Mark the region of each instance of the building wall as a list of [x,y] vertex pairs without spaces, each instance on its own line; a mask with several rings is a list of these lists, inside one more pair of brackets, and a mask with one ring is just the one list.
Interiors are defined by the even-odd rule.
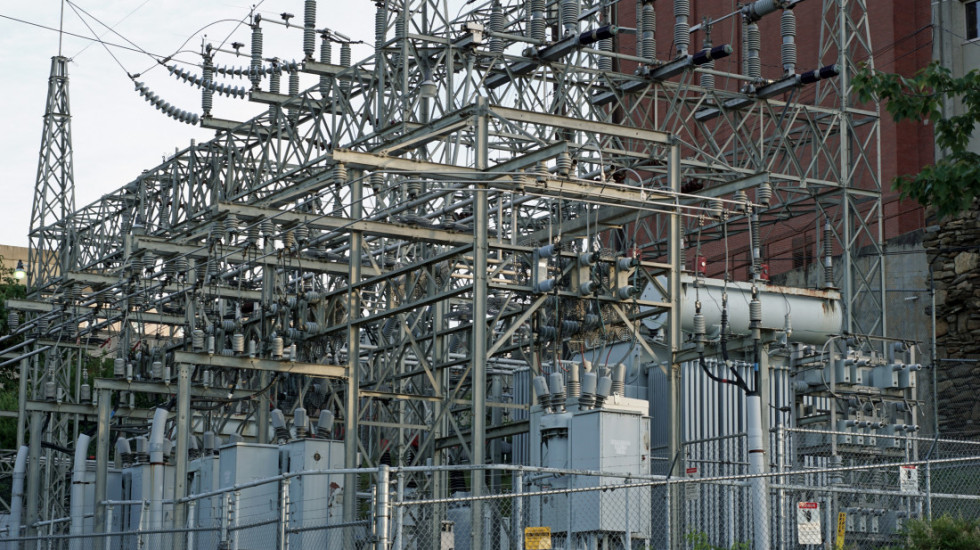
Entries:
[[[901,200],[898,193],[891,190],[891,181],[898,175],[915,173],[934,160],[934,141],[931,124],[911,121],[897,125],[884,113],[881,119],[881,139],[880,158],[883,193],[883,238],[887,239],[925,227],[925,212],[916,202]],[[877,70],[910,75],[929,63],[933,54],[930,0],[897,0],[886,2],[868,2],[872,50]],[[765,259],[774,273],[801,267],[799,261],[816,260],[821,220],[809,216],[795,218],[773,226],[766,236],[768,255]],[[796,5],[798,59],[796,72],[802,72],[837,62],[836,52],[820,52],[823,0],[808,0]],[[781,59],[780,13],[774,13],[760,20],[762,77],[773,81],[783,75]],[[722,71],[741,73],[743,54],[741,46],[741,17],[733,16],[710,26],[712,45],[731,44],[735,52],[730,57],[717,61],[715,68]],[[657,19],[656,31],[658,60],[666,61],[676,57],[673,36],[673,2],[659,1],[654,3]],[[612,22],[628,30],[617,36],[616,50],[631,55],[637,54],[635,29],[637,19],[635,2],[620,2]],[[690,24],[704,23],[706,19],[720,19],[738,9],[741,4],[730,0],[701,0],[691,3]],[[716,88],[737,90],[745,82],[716,78]],[[723,263],[723,250],[709,248],[707,253],[710,264],[717,266]],[[691,52],[704,47],[705,32],[691,33]],[[636,67],[635,63],[624,61],[618,70],[631,73]],[[803,99],[815,92],[811,87],[804,89]]]

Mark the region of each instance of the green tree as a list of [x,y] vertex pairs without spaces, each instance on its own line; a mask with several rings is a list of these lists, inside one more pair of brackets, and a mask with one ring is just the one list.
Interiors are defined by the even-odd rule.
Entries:
[[[3,266],[0,256],[0,336],[9,335],[8,316],[9,310],[6,306],[7,300],[13,298],[21,298],[26,296],[26,288],[13,277],[13,269]],[[0,368],[0,410],[11,411],[18,411],[18,381],[19,373],[16,365]],[[9,449],[14,447],[16,440],[16,420],[11,418],[1,418],[0,423],[0,448]],[[21,337],[0,343],[0,348],[6,348],[21,341]]]
[[[940,217],[952,216],[969,208],[973,198],[980,195],[980,155],[967,149],[974,127],[980,119],[980,72],[972,71],[961,77],[953,77],[948,69],[936,63],[932,63],[910,77],[887,73],[875,72],[865,68],[858,72],[852,82],[861,101],[868,101],[875,97],[883,101],[886,109],[897,123],[905,120],[932,121],[937,144],[944,154],[933,164],[925,167],[917,174],[898,176],[893,184],[905,197],[915,199],[922,205],[934,207]],[[960,102],[963,107],[963,114],[943,118],[943,104],[954,101]]]
[[971,519],[944,515],[930,520],[912,520],[907,523],[903,531],[907,538],[905,549],[910,550],[975,550],[980,548],[980,519]]

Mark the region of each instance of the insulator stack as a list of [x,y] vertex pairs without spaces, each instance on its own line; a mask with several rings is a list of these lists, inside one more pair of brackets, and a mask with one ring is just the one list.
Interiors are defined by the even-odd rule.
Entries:
[[271,220],[265,219],[260,222],[261,231],[263,236],[268,239],[274,237],[276,233],[275,224]]
[[597,386],[597,376],[595,372],[586,371],[582,376],[582,382],[581,393],[578,400],[580,410],[584,410],[591,409],[595,403],[595,394]]
[[625,388],[626,366],[622,363],[618,363],[614,369],[614,376],[612,379],[611,393],[614,395],[624,396],[625,392]]
[[[701,72],[699,75],[699,83],[701,87],[707,90],[713,90],[715,87],[715,75],[710,72],[715,66],[715,62],[713,58],[699,67],[705,69],[709,72]],[[713,45],[709,33],[704,42],[703,47],[704,49],[711,50]]]
[[[613,68],[613,61],[611,57],[604,55],[600,55],[598,59],[598,69],[603,72],[610,72]],[[597,48],[599,51],[606,52],[612,52],[613,48],[613,42],[611,38],[599,40]]]
[[405,38],[407,36],[406,27],[406,22],[405,18],[401,14],[395,19],[395,38],[400,40]]
[[[340,57],[340,64],[344,67],[351,67],[351,49],[350,44],[345,42],[346,43],[341,44]],[[351,82],[350,77],[342,77],[341,79],[340,86],[343,92],[348,93],[351,88]]]
[[262,73],[262,60],[263,38],[261,28],[259,24],[261,18],[257,16],[255,22],[252,26],[251,47],[251,64],[250,79],[253,90],[258,90],[260,86]]
[[578,21],[580,10],[579,0],[561,0],[560,7],[562,24],[565,36],[569,36],[577,34],[578,28]]
[[555,372],[550,374],[549,385],[551,389],[550,402],[551,408],[556,412],[563,412],[565,409],[565,401],[566,397],[563,376],[560,372]]
[[611,393],[612,389],[612,379],[608,376],[604,376],[598,380],[595,392],[595,408],[602,408],[605,401]]
[[375,48],[378,55],[381,55],[383,50],[383,46],[386,40],[387,20],[387,10],[384,1],[376,3],[375,20]]
[[[503,9],[499,0],[493,2],[491,9],[489,25],[489,30],[496,32],[503,32],[504,26],[504,18]],[[503,52],[505,45],[503,39],[495,36],[491,36],[489,42],[489,50],[494,53],[499,54]]]
[[7,318],[8,325],[8,329],[12,331],[17,329],[19,326],[19,314],[13,310],[8,313],[8,320]]
[[[213,81],[214,69],[212,57],[208,54],[204,59],[202,78],[202,111],[205,117],[210,116],[213,105],[213,91],[209,88]],[[171,67],[172,74],[176,68],[177,67]]]
[[197,114],[184,111],[179,109],[158,97],[155,93],[148,89],[142,82],[135,81],[135,88],[141,96],[158,110],[170,117],[184,123],[197,125],[199,121],[199,117]]
[[746,50],[745,65],[745,75],[753,80],[761,79],[761,61],[760,57],[761,43],[760,31],[757,23],[753,22],[745,25],[745,46]]
[[566,151],[562,151],[557,158],[557,171],[560,176],[564,177],[568,177],[571,172],[573,164],[570,154]]
[[797,60],[797,47],[795,41],[797,30],[795,14],[792,9],[787,9],[782,12],[781,23],[782,46],[781,51],[782,63],[785,74],[789,75],[795,73]]
[[56,399],[57,395],[57,386],[54,377],[55,377],[53,365],[48,367],[46,376],[45,389],[45,396],[47,400],[52,401]]
[[150,376],[154,379],[163,379],[163,365],[161,361],[153,361],[151,365],[151,371]]
[[224,228],[227,233],[233,235],[238,234],[239,230],[239,220],[236,214],[229,214],[224,221]]
[[420,181],[416,179],[406,181],[405,188],[406,194],[411,200],[419,196],[421,192],[422,186]]
[[824,284],[825,288],[833,288],[834,284],[833,257],[833,229],[829,221],[825,223],[823,234],[824,275]]
[[270,413],[270,421],[273,427],[275,436],[276,442],[280,444],[284,444],[290,440],[290,436],[283,413],[280,409],[273,409]]
[[753,277],[758,276],[761,272],[761,237],[760,222],[758,214],[753,213],[750,218],[750,224],[752,251],[752,269]]
[[768,182],[763,182],[756,190],[756,202],[760,204],[768,207],[771,203],[773,193],[771,184]]
[[737,209],[744,212],[746,209],[746,205],[748,201],[748,196],[745,190],[740,189],[734,193],[734,201],[738,203]]
[[[298,97],[300,85],[299,78],[299,74],[297,70],[290,70],[288,79],[289,97]],[[288,117],[291,124],[294,125],[298,122],[300,111],[297,107],[291,107],[288,109],[289,113]]]
[[653,1],[648,1],[643,3],[641,11],[641,49],[639,56],[651,60],[655,60],[657,55],[657,48],[655,35],[656,21],[656,13]]
[[89,376],[87,369],[83,369],[82,378],[82,383],[80,387],[79,396],[79,401],[82,403],[86,403],[90,402],[92,397],[91,392],[91,387],[88,381]]
[[277,336],[272,338],[272,356],[275,358],[280,358],[283,356],[284,348],[284,340],[280,337]]
[[305,408],[297,407],[294,411],[293,425],[298,439],[306,438],[308,434],[308,417]]
[[187,258],[183,256],[179,256],[173,260],[174,265],[176,272],[182,274],[186,274],[189,268],[188,262]]
[[276,64],[265,67],[260,66],[256,69],[251,66],[243,67],[214,66],[214,72],[227,77],[246,77],[250,79],[254,76],[262,77],[263,75],[286,71],[300,68],[300,64],[294,60],[289,62],[280,62]]
[[574,364],[568,371],[567,392],[569,397],[577,400],[581,394],[581,388],[579,366]]
[[308,226],[301,225],[294,228],[294,236],[296,241],[301,244],[306,244],[309,239],[309,231]]
[[381,195],[385,190],[385,184],[384,177],[383,173],[375,172],[370,175],[369,183],[370,181],[370,186],[375,195]]
[[[281,74],[279,71],[275,71],[270,75],[269,84],[269,92],[275,94],[280,93],[281,87]],[[278,118],[279,110],[279,106],[275,104],[269,106],[269,116],[274,120]]]
[[123,378],[125,375],[125,365],[126,363],[124,358],[115,358],[113,362],[113,376],[116,378]]
[[218,71],[211,65],[210,76],[206,65],[204,71],[204,76],[200,77],[188,71],[175,66],[168,66],[169,74],[180,80],[193,85],[197,87],[224,95],[232,97],[244,98],[247,91],[241,87],[235,87],[218,84],[213,79],[214,73]]
[[333,178],[336,185],[341,186],[346,185],[348,181],[348,173],[346,167],[343,163],[337,163],[334,168]]
[[334,419],[334,415],[332,411],[328,410],[322,410],[319,416],[317,424],[317,429],[316,433],[318,438],[325,439],[332,439]]
[[674,42],[677,54],[684,55],[688,54],[690,39],[690,26],[689,22],[690,12],[690,0],[674,0],[674,14],[675,18],[674,37]]
[[[320,62],[327,64],[331,63],[332,53],[332,45],[327,34],[325,32],[321,37]],[[322,98],[326,98],[329,94],[330,77],[322,74],[319,79],[319,91]]]
[[304,7],[304,20],[303,49],[306,60],[312,60],[315,49],[315,32],[316,10],[316,0],[305,0]]
[[543,42],[545,39],[546,25],[545,0],[530,0],[531,11],[530,26],[531,39]]
[[205,334],[203,330],[199,329],[192,330],[192,346],[195,351],[201,351],[204,349],[205,341]]
[[545,163],[539,161],[536,165],[536,178],[538,182],[545,182],[549,178],[550,174]]
[[[694,326],[695,340],[697,347],[697,351],[703,351],[704,347],[706,331],[706,323],[704,315],[699,311],[694,316]],[[698,311],[700,308],[700,302],[698,302]]]

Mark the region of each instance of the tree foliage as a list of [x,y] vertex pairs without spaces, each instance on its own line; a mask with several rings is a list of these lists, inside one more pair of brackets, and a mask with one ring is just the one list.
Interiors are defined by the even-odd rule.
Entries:
[[980,547],[980,519],[973,519],[944,515],[930,520],[912,520],[905,525],[904,532],[907,538],[907,542],[904,548],[908,550],[974,550]]
[[[907,120],[933,122],[936,144],[943,152],[934,164],[924,167],[918,174],[897,176],[894,184],[904,197],[915,199],[922,205],[934,207],[940,217],[952,216],[969,208],[974,196],[980,195],[980,155],[967,149],[975,126],[980,120],[980,72],[972,71],[961,77],[953,77],[948,69],[936,63],[932,63],[910,77],[887,73],[873,72],[867,68],[862,69],[853,79],[854,88],[862,102],[878,97],[896,122]],[[943,117],[943,104],[956,101],[963,105],[963,114]]]

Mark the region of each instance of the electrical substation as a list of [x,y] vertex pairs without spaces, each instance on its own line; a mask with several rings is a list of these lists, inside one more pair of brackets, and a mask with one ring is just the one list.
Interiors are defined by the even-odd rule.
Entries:
[[[200,90],[200,110],[176,106],[136,79],[133,90],[165,116],[215,131],[213,140],[189,145],[92,204],[75,207],[66,58],[53,57],[32,223],[27,299],[10,301],[12,333],[0,343],[20,373],[20,406],[9,516],[3,516],[6,548],[135,549],[607,549],[688,548],[700,537],[720,546],[765,549],[829,543],[846,530],[848,544],[870,549],[893,542],[904,521],[930,512],[917,466],[933,441],[919,441],[918,346],[886,335],[878,111],[852,102],[850,82],[859,62],[874,64],[864,0],[757,0],[711,17],[737,23],[731,43],[711,42],[710,20],[692,21],[689,0],[622,2],[575,0],[475,1],[458,7],[431,0],[384,0],[364,7],[375,17],[374,54],[352,60],[352,40],[326,22],[327,3],[305,0],[295,20],[250,16],[248,56],[205,45],[196,66],[167,65],[170,76]],[[819,284],[796,288],[771,284],[760,241],[792,218],[818,228]],[[811,4],[805,26],[819,33],[819,51],[796,52],[797,14]],[[262,103],[263,113],[245,122],[220,118],[223,101]],[[760,49],[780,47],[781,77],[762,78]],[[270,32],[292,37],[296,51],[265,51],[262,38]],[[745,251],[740,269],[727,261],[734,250]],[[672,44],[670,57],[658,56],[657,40]],[[732,55],[742,61],[723,70],[714,64]]]

